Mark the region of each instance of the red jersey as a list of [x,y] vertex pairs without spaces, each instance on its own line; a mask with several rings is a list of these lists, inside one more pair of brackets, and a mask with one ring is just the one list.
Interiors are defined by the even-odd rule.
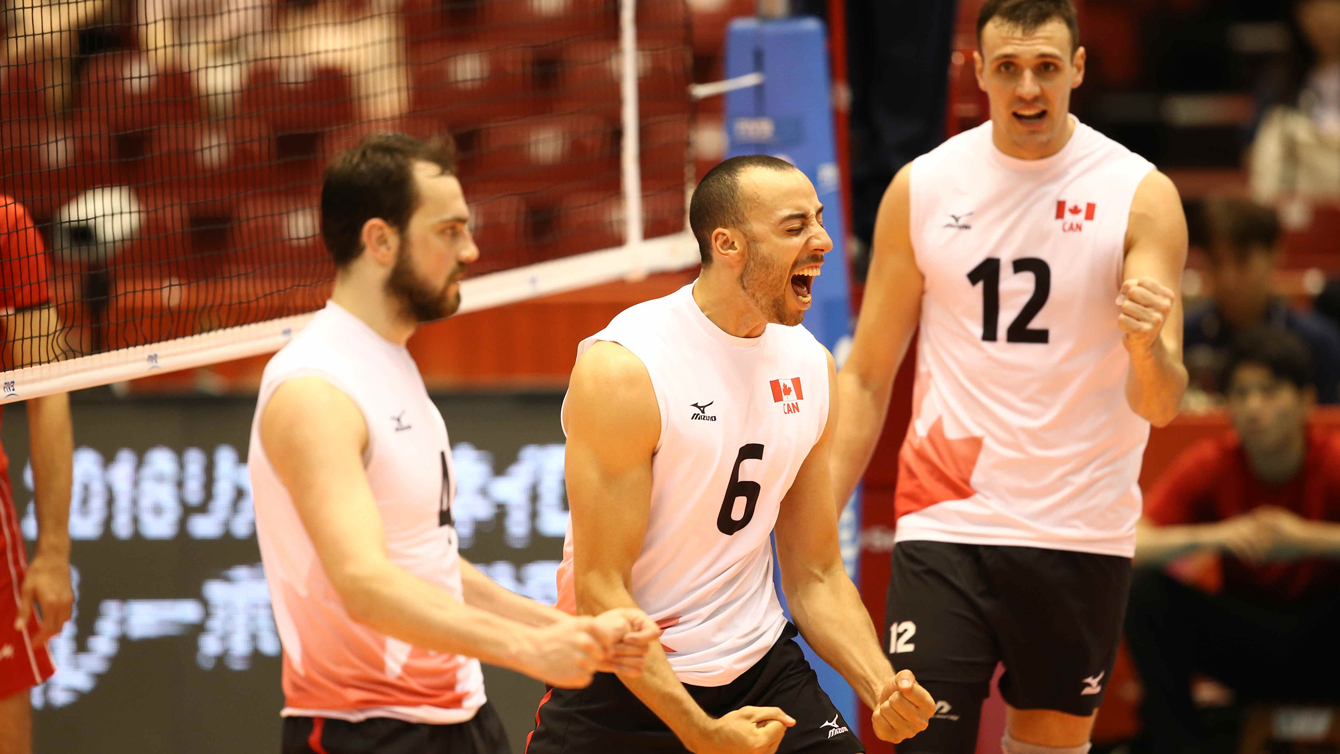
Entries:
[[[1143,514],[1158,525],[1201,524],[1225,520],[1261,506],[1274,506],[1286,509],[1306,519],[1340,523],[1340,433],[1314,427],[1307,432],[1307,449],[1303,466],[1293,479],[1278,485],[1263,484],[1253,476],[1236,432],[1198,442],[1183,452],[1149,492]],[[1340,561],[1313,558],[1253,566],[1227,554],[1223,557],[1224,592],[1248,597],[1290,601],[1340,591]]]
[[[10,196],[0,194],[0,314],[46,305],[50,300],[50,266],[44,243],[26,209]],[[8,456],[0,448],[0,473],[8,471]],[[5,333],[5,337],[12,340],[16,334]]]

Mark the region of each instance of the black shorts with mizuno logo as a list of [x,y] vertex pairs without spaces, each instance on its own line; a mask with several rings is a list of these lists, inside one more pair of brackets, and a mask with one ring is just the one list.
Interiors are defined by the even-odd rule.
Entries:
[[[777,754],[860,754],[865,751],[858,738],[819,685],[818,680],[794,639],[798,630],[789,622],[780,638],[762,659],[731,683],[718,687],[684,686],[692,697],[711,717],[719,717],[744,706],[777,706],[796,720],[796,725],[785,732]],[[552,689],[541,702],[536,716],[537,726],[527,739],[526,754],[588,754],[596,752],[651,754],[687,754],[687,750],[665,724],[612,674],[597,674],[591,685],[581,690]]]
[[968,726],[974,731],[955,738],[975,741],[977,720],[998,662],[1006,669],[998,685],[1006,702],[1016,709],[1049,709],[1086,717],[1099,707],[1115,660],[1131,582],[1131,558],[1027,547],[973,545],[928,541],[905,541],[895,544],[887,599],[885,648],[895,669],[911,669],[939,704],[939,711],[926,731],[909,742],[909,752],[938,738],[935,729]]
[[284,717],[282,736],[282,754],[510,754],[511,749],[500,718],[491,703],[486,702],[469,721],[456,724],[435,724],[415,723],[380,717],[354,722],[328,718]]

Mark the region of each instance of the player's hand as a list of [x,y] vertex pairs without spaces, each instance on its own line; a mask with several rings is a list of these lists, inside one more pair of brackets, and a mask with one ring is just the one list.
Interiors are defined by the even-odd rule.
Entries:
[[1132,354],[1146,354],[1152,350],[1171,312],[1175,297],[1174,292],[1153,278],[1142,278],[1124,281],[1116,301],[1119,308],[1118,325],[1121,330],[1125,347]]
[[35,644],[41,644],[58,633],[71,614],[73,601],[69,559],[65,557],[43,553],[39,551],[29,565],[20,590],[20,603],[14,626],[16,630],[22,631],[32,613],[35,602],[40,609],[40,630],[34,638]]
[[1258,525],[1270,534],[1272,547],[1269,555],[1283,559],[1295,559],[1311,555],[1314,549],[1313,538],[1313,530],[1308,521],[1290,510],[1275,506],[1263,506],[1254,510],[1250,515]]
[[596,667],[599,672],[616,673],[624,677],[635,678],[641,674],[647,653],[653,641],[659,638],[661,630],[643,611],[633,608],[618,608],[607,611],[596,617],[594,625],[597,639],[608,654]]
[[781,742],[786,729],[794,726],[796,721],[777,707],[757,707],[747,706],[731,712],[716,720],[712,721],[712,725],[698,741],[684,743],[695,754],[774,754]]
[[896,744],[914,736],[925,729],[936,712],[936,703],[931,696],[916,680],[912,672],[904,669],[887,682],[881,696],[884,700],[872,714],[873,729],[879,739]]
[[1211,542],[1217,549],[1231,554],[1244,562],[1255,564],[1263,563],[1270,554],[1276,543],[1276,537],[1270,526],[1265,523],[1255,514],[1243,514],[1209,525],[1211,534]]
[[548,626],[534,630],[521,664],[523,672],[556,688],[582,688],[589,685],[600,663],[607,661],[609,652],[598,637],[606,636],[606,628],[597,626],[597,619],[590,617],[566,617]]

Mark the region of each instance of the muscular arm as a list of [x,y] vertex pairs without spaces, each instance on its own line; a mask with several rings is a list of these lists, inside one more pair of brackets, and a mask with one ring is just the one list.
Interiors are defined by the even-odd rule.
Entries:
[[[30,454],[33,472],[38,536],[33,557],[21,590],[20,622],[25,622],[34,600],[40,605],[42,612],[41,630],[36,639],[39,643],[58,632],[70,615],[73,598],[69,571],[70,543],[68,527],[72,482],[73,436],[68,394],[58,393],[28,400],[26,408],[28,418]],[[53,306],[19,311],[5,316],[4,323],[11,345],[14,365],[18,367],[57,361],[62,354],[58,345],[62,331],[59,319]]]
[[837,394],[833,363],[830,355],[830,415],[824,433],[802,465],[791,488],[783,499],[775,528],[777,552],[783,588],[795,622],[816,653],[838,671],[849,682],[869,709],[877,709],[882,701],[881,692],[895,674],[882,649],[876,631],[856,589],[845,570],[839,549],[836,508],[832,500],[832,482],[827,462],[834,430],[839,425],[836,407]]
[[1187,248],[1187,229],[1180,198],[1171,180],[1155,170],[1143,180],[1134,197],[1128,227],[1119,320],[1131,365],[1126,384],[1127,399],[1132,410],[1156,426],[1167,425],[1178,413],[1188,380],[1187,371],[1182,361],[1183,317],[1180,284]]
[[[476,657],[485,662],[514,669],[558,685],[586,685],[598,654],[595,641],[587,637],[576,649],[590,654],[585,673],[554,672],[545,654],[557,648],[546,645],[547,634],[489,611],[470,606],[391,563],[387,555],[383,527],[361,460],[367,441],[367,428],[360,411],[349,397],[319,376],[289,379],[278,388],[262,412],[260,435],[266,454],[289,493],[326,574],[353,620],[418,647]],[[477,582],[471,592],[480,593]]]
[[893,382],[919,320],[924,278],[915,263],[909,229],[909,165],[900,170],[884,196],[877,217],[866,288],[852,348],[838,376],[838,404],[843,420],[832,438],[831,473],[836,507],[841,510],[859,481],[872,456],[886,418]]
[[[660,415],[651,380],[640,360],[622,346],[611,342],[596,342],[576,361],[563,411],[567,440],[565,469],[573,534],[576,604],[580,614],[591,615],[608,609],[638,607],[631,590],[631,571],[643,545],[649,518],[652,486],[652,456],[660,435]],[[641,678],[620,680],[691,749],[712,722],[675,676],[661,646],[651,647]]]
[[564,613],[552,607],[517,594],[495,583],[471,564],[461,559],[461,569],[464,603],[527,626],[540,627],[550,625],[567,617]]

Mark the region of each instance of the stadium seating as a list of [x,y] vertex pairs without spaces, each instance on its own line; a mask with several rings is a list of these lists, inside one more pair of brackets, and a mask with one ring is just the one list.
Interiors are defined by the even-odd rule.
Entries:
[[136,132],[167,124],[197,122],[202,114],[201,104],[193,89],[190,75],[180,70],[161,70],[148,56],[135,52],[113,52],[94,56],[85,67],[81,76],[79,105],[88,120],[102,123],[110,133]]

